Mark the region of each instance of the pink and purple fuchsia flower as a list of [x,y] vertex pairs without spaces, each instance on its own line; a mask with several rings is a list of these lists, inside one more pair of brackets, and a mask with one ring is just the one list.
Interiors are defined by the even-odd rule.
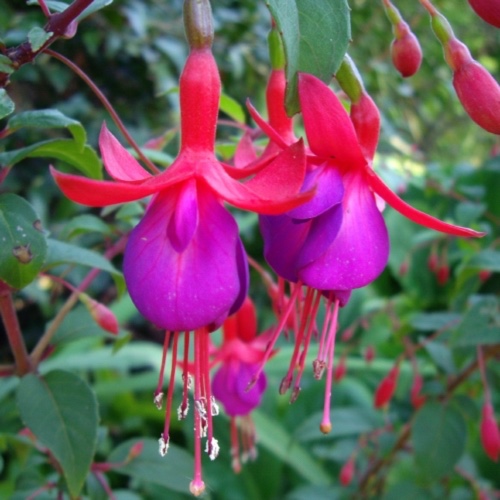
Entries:
[[[268,334],[257,335],[257,319],[255,307],[252,301],[247,297],[239,311],[226,319],[222,327],[223,333],[223,341],[220,347],[213,352],[213,364],[219,366],[212,380],[212,392],[216,399],[221,402],[226,413],[230,416],[231,426],[231,446],[232,464],[234,472],[241,472],[241,461],[255,458],[257,453],[255,445],[256,437],[255,429],[250,413],[259,406],[264,392],[267,386],[267,380],[265,374],[261,372],[258,379],[251,389],[247,390],[250,381],[264,355],[268,340]],[[240,439],[243,450],[240,460]],[[237,435],[240,428],[240,436]]]
[[[248,261],[239,236],[236,222],[223,205],[224,200],[239,208],[267,214],[278,214],[294,208],[311,197],[312,193],[299,193],[305,174],[305,154],[302,142],[298,141],[266,163],[251,179],[243,184],[229,175],[234,168],[221,164],[215,156],[214,149],[221,86],[219,74],[211,49],[213,35],[209,2],[187,2],[185,6],[186,31],[191,50],[180,79],[181,145],[178,156],[167,170],[155,176],[150,174],[127,152],[103,125],[99,142],[105,166],[113,181],[97,181],[51,170],[55,180],[66,196],[74,201],[91,206],[103,206],[136,200],[153,195],[141,221],[130,234],[124,257],[124,275],[131,298],[145,318],[166,331],[160,383],[155,393],[155,403],[161,408],[163,375],[167,351],[172,341],[171,372],[166,404],[165,426],[160,441],[160,454],[167,452],[179,337],[184,331],[183,396],[178,415],[184,419],[188,410],[188,391],[194,378],[194,394],[195,470],[190,489],[193,494],[200,495],[204,489],[201,471],[201,438],[207,436],[206,451],[213,460],[218,452],[218,444],[213,435],[212,416],[218,412],[210,390],[209,334],[240,308],[248,291]],[[194,332],[194,362],[189,361],[190,332]]]

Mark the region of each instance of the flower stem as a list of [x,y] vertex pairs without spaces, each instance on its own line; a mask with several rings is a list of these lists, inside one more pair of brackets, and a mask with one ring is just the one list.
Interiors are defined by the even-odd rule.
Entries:
[[11,293],[7,292],[7,293],[0,294],[0,313],[7,335],[10,347],[14,356],[16,368],[16,372],[20,377],[32,371],[32,367],[19,324],[17,315]]
[[156,174],[160,173],[160,171],[144,154],[134,139],[133,139],[115,110],[109,101],[92,80],[84,71],[71,61],[62,55],[52,50],[48,49],[44,52],[60,61],[68,67],[75,73],[91,88],[92,92],[96,95],[110,115],[114,122],[130,145],[136,152],[139,157],[145,164],[150,171]]

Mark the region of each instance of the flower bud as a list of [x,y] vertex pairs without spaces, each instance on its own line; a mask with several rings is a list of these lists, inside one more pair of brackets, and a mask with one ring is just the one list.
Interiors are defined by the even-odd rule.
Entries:
[[393,64],[397,71],[405,78],[414,75],[420,67],[422,60],[422,51],[417,38],[409,28],[405,22],[400,22],[395,28],[396,36],[391,45],[391,55]]
[[472,8],[478,16],[488,23],[500,29],[500,0],[468,0]]
[[490,270],[480,270],[479,273],[479,280],[484,283],[486,281],[491,277],[492,273]]
[[371,363],[375,357],[375,349],[372,345],[368,345],[364,353],[364,357],[366,362],[369,363]]
[[410,395],[411,402],[415,409],[417,409],[425,403],[426,397],[421,394],[423,383],[422,377],[419,373],[415,373],[412,384]]
[[87,308],[95,322],[103,329],[108,332],[116,335],[119,331],[119,326],[115,315],[108,307],[103,304],[96,301],[85,294],[81,294],[79,298]]
[[448,282],[450,274],[449,266],[445,263],[439,266],[436,271],[437,280],[439,285],[444,286]]
[[375,408],[380,408],[385,407],[389,403],[392,398],[396,388],[399,375],[399,365],[395,365],[386,376],[380,383],[376,390],[374,400],[374,404]]
[[438,272],[437,271],[439,262],[438,261],[438,256],[436,252],[432,251],[428,258],[427,265],[430,271],[434,273]]
[[340,382],[345,375],[347,369],[345,356],[343,355],[340,359],[334,370],[333,375],[333,377],[336,382]]
[[339,479],[342,486],[347,486],[351,483],[354,476],[355,470],[355,463],[354,456],[351,456],[348,460],[343,466],[340,472]]
[[214,32],[212,20],[212,12],[209,0],[185,0],[183,12],[186,37],[189,45],[191,49],[199,49],[210,48],[213,42]]
[[460,101],[465,110],[471,118],[474,121],[481,127],[489,132],[496,134],[500,134],[500,86],[486,69],[472,58],[469,61],[457,68],[453,76],[453,85]]
[[500,453],[500,434],[494,414],[492,405],[490,401],[486,401],[482,409],[481,432],[481,439],[483,447],[486,453],[492,460],[497,461]]

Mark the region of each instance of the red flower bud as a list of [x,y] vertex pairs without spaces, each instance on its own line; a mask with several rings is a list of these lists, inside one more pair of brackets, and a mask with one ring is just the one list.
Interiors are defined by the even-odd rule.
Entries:
[[376,390],[374,400],[374,404],[375,408],[381,408],[385,406],[389,403],[392,398],[396,388],[399,375],[399,365],[395,365],[390,371],[387,375],[380,383]]
[[399,271],[400,276],[404,277],[407,273],[409,268],[409,264],[408,260],[405,259],[400,266]]
[[499,28],[500,28],[500,0],[469,0],[469,3],[478,16],[488,23]]
[[479,278],[481,282],[484,282],[488,280],[491,276],[492,272],[488,270],[480,270],[479,273]]
[[438,257],[436,253],[434,252],[432,252],[429,256],[427,264],[430,271],[432,272],[436,272],[438,267]]
[[481,127],[491,133],[500,134],[500,87],[496,81],[486,69],[471,57],[470,53],[463,43],[455,39],[451,39],[445,48],[446,57],[453,71],[453,86],[462,105],[470,117]]
[[342,356],[334,370],[333,377],[335,381],[340,382],[345,375],[347,369],[346,364],[346,360],[345,356]]
[[95,322],[103,329],[108,332],[116,335],[119,331],[119,326],[115,315],[108,307],[103,304],[96,301],[85,294],[81,294],[80,299],[87,308]]
[[396,36],[391,45],[391,53],[393,64],[402,77],[406,78],[412,76],[418,71],[422,61],[422,51],[418,40],[405,22],[400,22],[395,28]]
[[353,455],[343,466],[340,472],[339,478],[340,482],[343,486],[347,486],[351,483],[354,476],[355,470],[355,461]]
[[412,385],[410,394],[411,402],[415,409],[417,409],[425,403],[426,397],[421,394],[423,383],[422,377],[419,373],[415,373]]
[[375,357],[375,349],[372,345],[368,345],[366,349],[364,355],[365,360],[367,363],[371,363]]
[[345,329],[341,336],[341,340],[344,342],[349,342],[347,341],[351,340],[354,335],[355,331],[355,329],[354,327],[350,327]]
[[443,286],[448,282],[450,273],[449,266],[446,264],[441,264],[436,271],[438,284]]
[[492,460],[497,461],[500,451],[500,434],[495,417],[492,405],[490,401],[486,401],[482,410],[481,433],[481,439],[483,447],[486,453]]

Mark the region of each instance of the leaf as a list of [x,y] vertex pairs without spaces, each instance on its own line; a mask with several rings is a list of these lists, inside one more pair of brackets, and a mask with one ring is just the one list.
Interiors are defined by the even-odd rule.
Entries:
[[46,238],[41,228],[40,220],[31,205],[21,197],[13,194],[1,194],[0,199],[0,279],[12,287],[19,289],[29,284],[35,278],[45,262],[47,251],[47,245]]
[[[445,344],[441,342],[437,341],[426,341],[425,344],[425,348],[428,353],[436,365],[442,369],[448,374],[454,374],[456,370],[455,364],[452,356],[451,349]],[[422,343],[426,338],[421,338]]]
[[[111,4],[113,0],[93,0],[93,2],[78,16],[77,21],[80,21],[95,12]],[[61,12],[65,10],[70,4],[61,1],[53,0],[47,0],[45,3],[50,10],[54,12]],[[38,5],[38,0],[28,0],[27,5]]]
[[235,100],[224,93],[222,93],[220,101],[220,110],[224,112],[234,120],[240,123],[245,124],[246,121],[245,114],[241,105]]
[[109,272],[113,274],[121,276],[121,274],[111,263],[111,262],[97,252],[59,241],[52,239],[48,239],[48,253],[46,263],[43,269],[48,269],[63,264],[69,264],[82,265],[98,269]]
[[59,370],[48,373],[44,378],[31,374],[22,378],[17,391],[17,403],[23,422],[34,434],[41,443],[49,449],[61,466],[71,497],[75,498],[79,495],[91,465],[97,440],[98,410],[96,398],[87,384],[73,373]]
[[7,124],[7,128],[11,133],[23,128],[49,129],[50,128],[67,128],[72,135],[77,144],[83,149],[87,139],[86,131],[80,122],[66,116],[56,109],[39,110],[22,112],[9,119]]
[[267,0],[266,2],[281,34],[285,52],[287,81],[286,104],[288,114],[292,115],[299,111],[299,106],[297,90],[297,72],[304,72],[312,74],[326,82],[330,81],[340,65],[347,50],[350,38],[350,21],[349,8],[346,0]]
[[315,461],[306,448],[302,447],[285,429],[282,425],[266,416],[261,412],[257,410],[252,413],[252,417],[256,426],[259,443],[279,459],[294,469],[303,478],[317,485],[330,484],[331,478],[318,462]]
[[461,318],[461,314],[445,311],[441,312],[427,313],[418,313],[413,316],[410,321],[410,325],[414,328],[421,331],[435,331],[443,328],[450,327],[457,323]]
[[[13,64],[12,60],[8,57],[2,54],[0,54],[0,72],[2,73],[11,74],[15,71],[12,65]],[[5,92],[4,88],[2,90]]]
[[65,240],[72,238],[80,234],[96,233],[107,234],[111,233],[110,227],[100,218],[96,216],[88,214],[83,214],[75,217],[66,225],[61,233],[61,238]]
[[47,32],[43,29],[39,27],[34,27],[29,31],[28,36],[28,40],[31,46],[33,52],[36,52],[43,47],[44,44],[52,37],[53,33],[51,32]]
[[491,249],[487,249],[475,254],[465,265],[465,268],[471,268],[479,270],[488,270],[496,272],[500,272],[500,251],[495,250]]
[[[0,119],[4,118],[5,117],[14,112],[15,108],[15,104],[14,103],[8,95],[5,89],[0,89]],[[1,162],[0,165],[1,167]]]
[[55,158],[66,162],[79,170],[86,175],[95,179],[102,179],[102,164],[94,149],[87,145],[82,149],[76,141],[72,139],[58,139],[40,142],[23,148],[8,152],[0,153],[0,166],[11,166],[29,157],[50,158]]
[[413,423],[411,437],[415,454],[415,461],[418,468],[429,481],[441,478],[453,472],[454,467],[464,452],[467,432],[466,424],[460,412],[448,405],[431,402],[422,407],[417,414]]
[[133,445],[140,441],[143,443],[143,448],[141,453],[127,464],[121,467],[113,468],[114,472],[126,475],[138,480],[163,486],[169,489],[180,492],[185,493],[189,490],[189,485],[193,472],[193,457],[183,449],[171,443],[167,454],[164,458],[160,456],[158,442],[152,439],[134,439],[125,442],[120,445],[112,452],[108,458],[108,462],[113,463],[120,463],[125,461],[129,452]]

